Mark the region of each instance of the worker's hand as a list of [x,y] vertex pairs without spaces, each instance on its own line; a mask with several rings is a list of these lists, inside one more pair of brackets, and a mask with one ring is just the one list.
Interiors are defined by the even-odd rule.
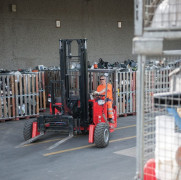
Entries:
[[93,94],[94,95],[99,95],[99,92],[98,91],[94,91]]

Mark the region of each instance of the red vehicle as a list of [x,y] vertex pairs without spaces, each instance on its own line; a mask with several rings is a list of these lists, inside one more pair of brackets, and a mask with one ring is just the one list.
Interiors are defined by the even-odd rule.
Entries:
[[[66,140],[72,137],[76,134],[83,133],[89,133],[89,138],[88,143],[94,143],[98,147],[105,147],[109,144],[110,134],[117,126],[117,113],[116,106],[113,107],[113,117],[114,123],[109,123],[107,120],[107,110],[106,97],[99,95],[92,97],[92,93],[88,91],[88,74],[87,61],[86,56],[87,52],[86,39],[71,39],[67,40],[60,40],[60,61],[61,81],[52,81],[51,84],[50,111],[50,115],[43,115],[38,117],[36,121],[29,120],[25,123],[24,130],[24,136],[25,142],[22,144],[33,142],[41,136],[43,136],[46,132],[51,131],[66,132],[70,135],[56,144],[60,144]],[[73,56],[71,51],[73,43],[77,45],[78,49],[78,55]],[[58,97],[56,93],[57,89],[57,83],[60,88],[60,94]],[[75,68],[75,64],[77,64],[77,68]]]
[[90,126],[89,124],[89,143],[96,143],[94,144],[98,147],[104,147],[108,145],[110,136],[109,137],[109,133],[114,131],[114,130],[117,126],[117,110],[115,105],[113,108],[113,117],[114,123],[109,123],[111,122],[107,121],[107,106],[105,100],[99,95],[93,100],[88,101],[91,102],[92,102],[93,106],[92,105],[93,113],[93,122]]

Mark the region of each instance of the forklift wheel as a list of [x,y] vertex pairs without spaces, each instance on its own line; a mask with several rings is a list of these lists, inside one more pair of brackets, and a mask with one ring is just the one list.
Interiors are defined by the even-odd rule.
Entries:
[[36,122],[36,120],[30,119],[26,121],[24,125],[23,134],[25,142],[26,141],[32,138],[32,128],[33,122]]
[[94,140],[96,147],[101,148],[106,147],[109,143],[110,136],[109,127],[106,123],[98,123],[96,127],[95,128],[94,136]]

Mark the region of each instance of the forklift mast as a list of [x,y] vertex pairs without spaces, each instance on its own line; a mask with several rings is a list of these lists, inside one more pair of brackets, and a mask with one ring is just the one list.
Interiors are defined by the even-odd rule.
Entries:
[[60,39],[59,42],[60,63],[61,77],[61,81],[63,84],[61,89],[63,109],[63,113],[68,115],[72,115],[74,119],[78,119],[80,120],[80,124],[79,125],[83,127],[87,127],[89,123],[88,110],[88,77],[87,56],[87,40],[85,39]]

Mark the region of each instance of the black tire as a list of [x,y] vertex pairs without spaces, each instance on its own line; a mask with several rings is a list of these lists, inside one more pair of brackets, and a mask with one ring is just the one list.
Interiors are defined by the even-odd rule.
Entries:
[[36,120],[30,119],[26,121],[24,125],[23,134],[25,142],[26,141],[32,138],[32,126],[33,122],[36,122]]
[[102,148],[106,147],[109,143],[110,135],[109,126],[105,123],[98,123],[96,127],[95,126],[94,136],[94,140],[96,147],[101,148]]

